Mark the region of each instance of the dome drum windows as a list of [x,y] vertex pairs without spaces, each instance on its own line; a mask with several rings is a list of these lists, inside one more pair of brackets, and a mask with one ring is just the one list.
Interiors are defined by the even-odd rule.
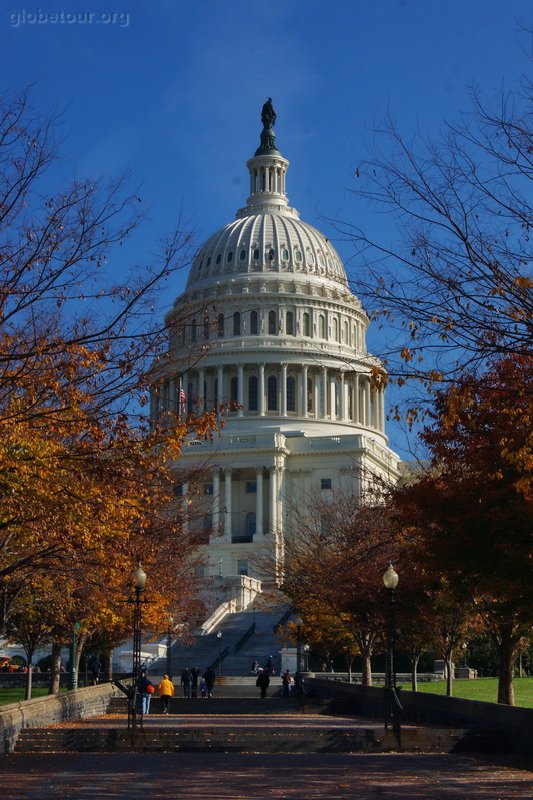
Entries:
[[277,315],[276,312],[271,310],[268,315],[268,331],[269,335],[277,335],[278,331]]
[[253,310],[250,314],[250,335],[258,335],[259,331],[259,316],[257,311]]
[[237,336],[241,335],[241,316],[240,312],[235,312],[233,315],[233,336]]

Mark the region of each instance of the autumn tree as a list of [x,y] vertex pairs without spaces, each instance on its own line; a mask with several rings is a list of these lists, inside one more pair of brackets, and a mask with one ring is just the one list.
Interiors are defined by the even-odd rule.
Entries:
[[462,385],[437,394],[433,425],[424,431],[423,438],[430,451],[433,472],[399,492],[399,501],[404,503],[410,515],[416,508],[425,519],[420,529],[425,539],[425,554],[436,574],[447,576],[448,585],[458,598],[468,597],[493,638],[499,653],[499,702],[513,704],[513,664],[520,643],[531,635],[533,599],[530,579],[533,556],[533,526],[531,481],[533,465],[533,424],[532,379],[533,359],[523,356],[508,356],[495,362],[480,383],[477,377],[465,378]]
[[[352,496],[338,493],[328,502],[309,501],[305,509],[303,503],[291,513],[291,530],[286,534],[284,557],[283,590],[292,600],[304,620],[312,619],[317,626],[323,627],[323,635],[332,637],[332,621],[336,641],[344,640],[343,650],[349,643],[352,654],[357,649],[362,658],[362,683],[371,686],[371,658],[377,646],[382,647],[386,628],[382,576],[388,562],[393,559],[396,563],[406,544],[396,534],[384,499],[368,498],[368,503]],[[346,633],[342,637],[339,628],[344,628]]]
[[153,425],[138,412],[144,404],[150,364],[168,350],[167,331],[151,311],[166,280],[188,261],[190,236],[178,230],[163,243],[153,262],[126,268],[120,257],[120,245],[141,221],[138,196],[127,193],[124,182],[77,181],[57,191],[50,191],[49,170],[57,156],[53,140],[53,121],[39,118],[32,112],[27,94],[0,100],[0,495],[0,631],[28,596],[28,587],[50,574],[64,590],[56,609],[53,637],[58,645],[73,619],[84,621],[81,640],[103,621],[118,632],[123,613],[112,614],[112,599],[126,591],[125,577],[140,559],[153,566],[151,617],[155,625],[181,596],[185,604],[192,591],[195,556],[182,524],[181,510],[166,463],[177,457],[187,435],[209,436],[217,422],[212,414],[182,419],[174,408]]
[[472,107],[460,122],[444,122],[439,137],[406,137],[390,119],[376,130],[370,156],[356,168],[357,198],[394,222],[392,235],[379,238],[351,224],[335,223],[355,247],[353,285],[371,315],[384,329],[383,355],[390,375],[401,383],[416,377],[429,389],[442,382],[461,381],[464,373],[480,375],[489,360],[508,354],[531,354],[533,307],[532,253],[531,249],[533,154],[532,83],[524,80],[514,92],[502,93],[495,105],[486,104],[478,88],[472,89]]

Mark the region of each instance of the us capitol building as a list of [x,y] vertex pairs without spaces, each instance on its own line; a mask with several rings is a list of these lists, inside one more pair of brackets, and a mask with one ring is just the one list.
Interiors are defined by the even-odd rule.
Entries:
[[192,509],[187,524],[209,556],[205,574],[238,580],[240,576],[269,579],[254,562],[254,556],[267,548],[281,568],[285,537],[291,534],[291,508],[300,505],[312,507],[313,498],[332,501],[336,492],[351,493],[356,503],[367,480],[397,481],[399,457],[386,445],[384,391],[371,377],[381,364],[366,351],[365,337],[369,319],[348,285],[345,269],[334,247],[319,230],[300,220],[297,210],[289,206],[285,183],[289,162],[277,149],[273,129],[276,117],[270,98],[263,106],[260,146],[247,163],[251,189],[245,207],[237,211],[236,218],[212,235],[199,250],[193,262],[184,293],[177,298],[165,321],[169,336],[169,353],[154,366],[150,414],[155,419],[167,409],[194,412],[226,406],[223,430],[210,441],[188,440],[175,466],[178,485],[181,475],[197,474],[194,486],[184,478],[178,488],[184,506]]

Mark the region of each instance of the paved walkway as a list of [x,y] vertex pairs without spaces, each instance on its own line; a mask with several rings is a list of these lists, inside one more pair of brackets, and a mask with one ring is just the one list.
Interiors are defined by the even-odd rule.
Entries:
[[97,754],[11,755],[0,757],[0,797],[4,800],[143,800],[503,800],[531,800],[533,796],[533,772],[509,761],[448,755],[340,755],[336,754],[276,755],[179,753],[129,754]]

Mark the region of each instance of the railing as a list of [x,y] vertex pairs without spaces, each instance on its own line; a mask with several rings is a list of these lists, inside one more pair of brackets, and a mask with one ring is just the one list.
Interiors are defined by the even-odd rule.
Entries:
[[250,626],[245,632],[234,646],[234,654],[237,654],[241,648],[255,632],[256,628],[255,621]]
[[221,652],[219,656],[209,665],[212,670],[216,670],[217,668],[228,655],[229,655],[230,651],[227,645]]

